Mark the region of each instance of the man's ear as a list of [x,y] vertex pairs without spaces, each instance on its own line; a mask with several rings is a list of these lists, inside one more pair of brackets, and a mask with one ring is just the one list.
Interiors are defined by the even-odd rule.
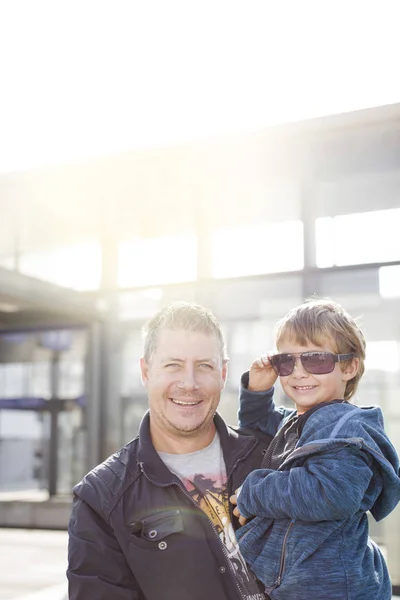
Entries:
[[148,364],[142,356],[140,360],[141,380],[144,387],[147,387],[148,377]]
[[344,379],[345,381],[349,381],[355,377],[359,369],[360,363],[360,361],[358,357],[354,357],[344,369],[343,372]]
[[222,371],[222,382],[221,389],[225,389],[224,388],[226,384],[228,372],[228,360],[224,360],[223,362]]

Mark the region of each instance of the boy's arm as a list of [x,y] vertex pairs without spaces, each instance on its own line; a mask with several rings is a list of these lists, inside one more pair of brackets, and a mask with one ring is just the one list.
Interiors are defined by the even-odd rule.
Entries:
[[254,361],[249,372],[244,373],[241,378],[241,384],[239,398],[239,406],[238,419],[240,427],[261,431],[266,434],[274,436],[284,418],[294,411],[282,407],[276,408],[275,404],[273,400],[274,386],[277,376],[270,365],[267,357]]
[[359,510],[368,510],[369,506],[363,506],[363,498],[373,475],[370,465],[371,459],[364,452],[348,446],[336,451],[315,456],[307,460],[302,467],[294,467],[287,471],[275,471],[268,469],[258,469],[249,474],[237,494],[237,504],[240,514],[246,518],[257,516],[272,518],[285,518],[313,522],[329,520],[339,520],[349,517]]

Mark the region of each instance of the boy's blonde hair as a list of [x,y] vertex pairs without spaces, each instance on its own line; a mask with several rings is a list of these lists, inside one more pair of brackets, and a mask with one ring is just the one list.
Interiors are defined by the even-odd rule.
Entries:
[[[335,353],[340,354],[354,353],[359,360],[359,368],[356,376],[347,383],[343,399],[348,400],[354,396],[359,382],[365,370],[365,352],[366,344],[364,336],[356,322],[341,305],[329,299],[321,299],[311,298],[289,311],[287,315],[276,324],[276,344],[278,349],[283,339],[292,339],[300,345],[314,344],[321,347],[329,341]],[[348,361],[339,364],[343,369]]]

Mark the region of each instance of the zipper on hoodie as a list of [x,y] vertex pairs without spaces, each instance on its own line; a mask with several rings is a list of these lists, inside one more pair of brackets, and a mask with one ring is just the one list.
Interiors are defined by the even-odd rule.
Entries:
[[191,497],[183,486],[178,483],[174,482],[171,484],[162,484],[155,482],[145,473],[143,463],[139,463],[140,469],[143,474],[148,481],[152,484],[158,487],[167,487],[170,485],[174,485],[178,487],[195,507],[203,514],[209,524],[212,528],[218,540],[220,546],[225,557],[226,562],[231,573],[237,589],[242,599],[243,600],[246,598],[241,588],[232,565],[227,551],[225,546],[221,540],[218,534],[217,530],[211,521],[203,511],[199,507],[197,504]]
[[271,592],[281,585],[282,578],[286,560],[286,546],[288,537],[292,528],[294,524],[293,520],[289,525],[285,534],[282,546],[278,576],[275,582],[271,588],[267,588],[267,593]]

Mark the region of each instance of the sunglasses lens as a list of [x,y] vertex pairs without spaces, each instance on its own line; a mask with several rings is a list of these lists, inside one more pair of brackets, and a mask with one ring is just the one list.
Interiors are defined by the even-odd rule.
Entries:
[[270,357],[271,363],[274,369],[279,376],[288,376],[293,372],[295,361],[294,357],[289,354],[280,354]]
[[334,370],[335,364],[334,355],[327,352],[313,352],[309,353],[303,353],[301,357],[302,363],[306,371],[312,374],[326,374],[331,372]]

